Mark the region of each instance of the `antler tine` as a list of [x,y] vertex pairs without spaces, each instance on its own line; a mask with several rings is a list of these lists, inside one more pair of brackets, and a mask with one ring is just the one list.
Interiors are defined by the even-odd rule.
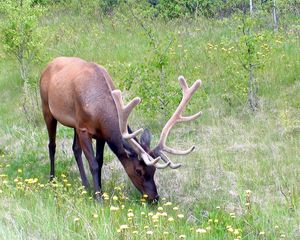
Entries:
[[167,146],[165,146],[163,150],[166,152],[171,153],[169,154],[180,155],[186,155],[193,151],[195,148],[195,146],[193,146],[190,148],[186,150],[179,150],[173,149]]
[[177,168],[181,167],[182,164],[178,163],[180,164],[176,164],[171,161],[168,157],[167,155],[162,152],[160,152],[160,154],[162,158],[162,160],[168,164],[169,162],[169,167],[173,169],[177,169]]
[[116,106],[119,118],[119,125],[121,133],[124,139],[131,139],[135,137],[143,131],[143,129],[142,128],[137,130],[130,134],[129,135],[127,127],[128,123],[128,119],[130,114],[135,106],[139,104],[141,100],[139,97],[137,97],[132,100],[125,106],[124,105],[122,98],[121,91],[119,90],[113,90],[112,93]]
[[119,125],[122,136],[133,148],[141,157],[145,163],[145,164],[150,166],[154,166],[157,168],[164,168],[168,166],[170,164],[157,164],[159,163],[157,162],[161,160],[161,156],[154,159],[148,154],[146,152],[134,138],[135,137],[144,130],[142,128],[137,130],[132,133],[128,133],[128,119],[130,114],[135,106],[139,104],[141,100],[138,96],[132,100],[125,106],[122,97],[121,91],[119,90],[113,90],[112,93],[113,98],[115,102],[118,114],[119,120]]
[[[181,101],[176,110],[172,116],[168,121],[164,127],[161,133],[161,134],[157,147],[154,149],[157,150],[162,154],[162,151],[177,155],[185,155],[193,151],[195,148],[194,146],[187,150],[176,150],[166,146],[166,141],[170,131],[175,124],[181,122],[191,121],[196,119],[201,116],[202,113],[200,112],[190,116],[182,116],[182,112],[183,112],[186,106],[195,92],[200,86],[201,84],[201,80],[196,80],[193,85],[189,87],[184,77],[180,75],[178,79],[183,92],[183,96]],[[180,164],[175,164],[171,162],[169,166],[172,167],[170,166],[180,167]],[[165,155],[162,160],[170,161],[170,159]]]

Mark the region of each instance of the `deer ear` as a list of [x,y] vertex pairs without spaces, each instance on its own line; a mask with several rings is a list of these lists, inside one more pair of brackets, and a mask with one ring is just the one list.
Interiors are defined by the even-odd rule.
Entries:
[[151,136],[151,134],[149,130],[147,129],[145,129],[142,134],[140,139],[140,143],[143,148],[147,151],[148,150],[150,150]]

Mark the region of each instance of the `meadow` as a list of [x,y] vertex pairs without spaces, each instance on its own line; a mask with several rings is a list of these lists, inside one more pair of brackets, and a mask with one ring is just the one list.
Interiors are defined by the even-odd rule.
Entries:
[[[299,19],[291,18],[289,26],[265,35],[262,43],[258,41],[257,47],[262,54],[263,66],[255,72],[258,89],[259,108],[255,113],[250,110],[247,103],[247,74],[238,58],[244,54],[236,42],[239,20],[235,17],[222,19],[193,18],[175,19],[167,22],[160,19],[144,20],[160,49],[164,49],[165,62],[157,67],[157,56],[149,39],[149,34],[133,16],[119,14],[103,17],[90,9],[70,8],[63,6],[53,6],[39,19],[44,46],[41,50],[41,60],[32,64],[30,72],[30,98],[23,95],[23,85],[17,62],[0,47],[0,239],[232,239],[300,239],[299,183],[300,167],[300,63]],[[147,127],[153,134],[152,145],[156,143],[164,123],[175,109],[181,94],[177,79],[179,75],[184,75],[190,84],[197,79],[202,79],[201,90],[194,96],[187,110],[190,114],[200,110],[204,113],[197,121],[177,126],[172,132],[168,145],[183,149],[195,144],[196,150],[188,156],[172,157],[172,161],[184,163],[180,169],[156,170],[156,181],[161,200],[157,205],[151,206],[145,203],[147,196],[141,196],[131,183],[121,165],[111,151],[106,146],[102,173],[104,203],[100,205],[95,202],[90,191],[81,187],[79,174],[72,151],[73,130],[59,125],[57,138],[56,171],[57,177],[54,182],[49,182],[48,138],[41,114],[38,89],[39,75],[47,63],[56,56],[75,56],[98,63],[107,68],[117,86],[130,98],[141,94],[144,101],[134,112],[129,122],[132,128]],[[166,99],[173,99],[168,105],[161,105],[157,99],[159,93]],[[28,108],[23,104],[30,101]]]

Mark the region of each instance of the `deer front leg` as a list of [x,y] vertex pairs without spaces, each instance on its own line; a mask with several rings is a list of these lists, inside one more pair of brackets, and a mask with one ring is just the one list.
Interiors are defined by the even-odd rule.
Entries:
[[72,147],[75,158],[77,163],[81,178],[82,182],[82,185],[87,189],[89,188],[89,184],[88,180],[86,176],[85,170],[83,165],[82,156],[82,149],[79,142],[78,136],[76,132],[76,130],[74,130],[74,138],[73,145]]
[[101,191],[99,183],[99,165],[94,156],[94,153],[92,145],[92,139],[88,132],[85,128],[78,128],[76,130],[79,139],[80,145],[88,161],[93,180],[95,195],[96,200],[100,200],[101,202],[101,195],[100,193]]
[[96,160],[98,164],[99,168],[99,185],[100,189],[102,189],[101,180],[101,174],[103,163],[103,159],[104,149],[105,141],[100,139],[97,139],[96,142]]

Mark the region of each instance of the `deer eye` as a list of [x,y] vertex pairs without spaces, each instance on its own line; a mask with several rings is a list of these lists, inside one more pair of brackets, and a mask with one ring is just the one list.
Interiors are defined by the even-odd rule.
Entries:
[[135,171],[138,176],[142,176],[142,171],[140,169],[136,169]]

